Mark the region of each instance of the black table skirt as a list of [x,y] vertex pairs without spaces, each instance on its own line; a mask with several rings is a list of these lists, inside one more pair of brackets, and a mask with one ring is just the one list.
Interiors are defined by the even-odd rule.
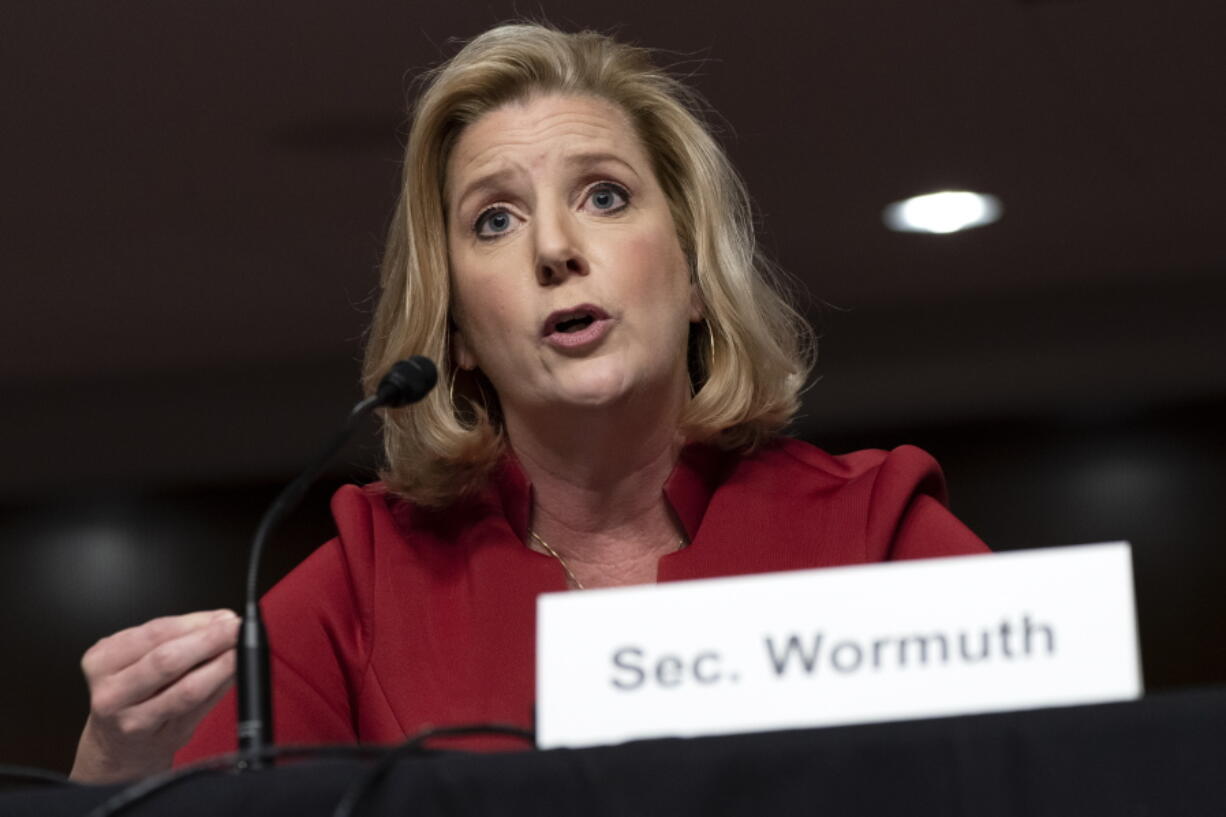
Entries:
[[[391,772],[362,813],[369,815],[696,815],[833,814],[974,817],[1026,815],[1135,816],[1226,815],[1226,688],[1153,695],[1139,702],[861,726],[695,739],[652,740],[592,749],[481,755],[454,754],[405,760]],[[302,763],[253,774],[214,774],[189,781],[132,809],[130,814],[188,817],[199,815],[327,815],[365,764],[350,761]],[[0,815],[81,815],[115,791],[114,786],[25,789],[0,796]]]

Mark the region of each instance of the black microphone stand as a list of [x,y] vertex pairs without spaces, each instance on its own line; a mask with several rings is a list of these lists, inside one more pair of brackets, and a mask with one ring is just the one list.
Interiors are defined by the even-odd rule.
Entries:
[[239,637],[237,674],[238,724],[238,746],[243,759],[238,762],[238,769],[255,770],[265,766],[266,750],[274,744],[274,737],[268,642],[258,600],[259,569],[267,541],[272,531],[301,501],[307,490],[323,471],[336,453],[342,448],[365,417],[379,407],[399,407],[421,400],[437,383],[437,370],[432,361],[422,356],[414,356],[408,360],[397,363],[381,381],[375,395],[361,401],[350,412],[343,426],[330,443],[304,471],[283,489],[262,517],[254,538],[248,565],[245,604]]

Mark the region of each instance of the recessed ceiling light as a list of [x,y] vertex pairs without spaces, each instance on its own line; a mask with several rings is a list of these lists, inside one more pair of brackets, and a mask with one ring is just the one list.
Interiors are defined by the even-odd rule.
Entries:
[[943,191],[913,197],[887,205],[883,213],[883,221],[893,231],[947,234],[992,223],[1001,217],[1002,207],[1000,200],[994,196],[966,191]]

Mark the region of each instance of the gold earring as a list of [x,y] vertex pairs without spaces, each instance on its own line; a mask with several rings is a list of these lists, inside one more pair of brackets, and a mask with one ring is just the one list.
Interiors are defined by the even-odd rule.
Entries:
[[714,369],[716,357],[714,331],[713,323],[708,319],[706,323],[710,349],[710,359],[707,367],[706,378],[709,379]]

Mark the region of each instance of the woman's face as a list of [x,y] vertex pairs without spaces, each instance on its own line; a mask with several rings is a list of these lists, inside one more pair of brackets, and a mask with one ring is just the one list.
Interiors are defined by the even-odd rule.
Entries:
[[690,322],[702,318],[667,201],[657,182],[649,158],[625,114],[610,102],[586,96],[546,95],[496,109],[465,128],[447,165],[446,199],[456,362],[465,368],[480,368],[495,386],[506,414],[567,406],[605,407],[636,395],[661,395],[661,389],[686,389],[686,344]]

